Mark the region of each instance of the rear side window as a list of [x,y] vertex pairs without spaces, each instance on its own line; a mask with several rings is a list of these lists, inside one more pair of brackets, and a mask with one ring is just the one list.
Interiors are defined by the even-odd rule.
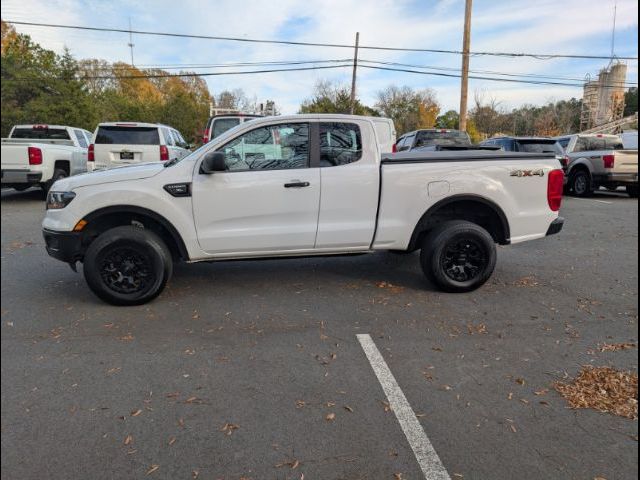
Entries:
[[558,139],[558,144],[564,149],[566,150],[570,142],[570,138],[564,138],[559,140]]
[[88,146],[86,139],[83,132],[80,130],[74,130],[74,133],[80,146],[83,148],[87,148]]
[[320,123],[320,167],[327,167],[344,165],[355,162],[361,159],[362,155],[362,145],[360,129],[355,123]]
[[171,146],[175,145],[175,143],[170,130],[167,128],[162,128],[163,136],[167,145]]
[[30,128],[18,128],[14,129],[10,138],[33,139],[67,140],[71,139],[67,130],[63,129],[43,127]]
[[544,142],[522,141],[518,142],[518,152],[535,153],[552,153],[558,155],[563,155],[563,151],[561,146],[556,142]]
[[234,127],[240,124],[240,119],[236,118],[218,118],[213,120],[213,127],[211,137],[212,139],[219,136]]
[[118,144],[141,145],[160,145],[159,131],[157,127],[137,127],[115,126],[100,126],[96,135],[95,144]]

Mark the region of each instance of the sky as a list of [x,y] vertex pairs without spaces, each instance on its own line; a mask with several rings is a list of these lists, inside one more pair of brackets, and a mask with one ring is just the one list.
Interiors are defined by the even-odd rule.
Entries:
[[[64,24],[126,29],[131,21],[132,29],[186,34],[344,44],[354,44],[356,31],[360,33],[360,44],[366,46],[461,50],[465,0],[244,0],[174,1],[2,0],[2,20]],[[615,0],[474,0],[472,19],[471,51],[491,51],[524,53],[610,55]],[[134,35],[134,65],[181,65],[294,60],[319,62],[353,57],[354,49],[266,44],[210,40]],[[229,76],[206,77],[211,93],[240,88],[260,102],[272,98],[284,114],[296,113],[302,101],[311,96],[315,84],[322,79],[347,85],[351,83],[351,67],[339,69]],[[18,32],[28,34],[44,47],[59,52],[66,46],[76,58],[99,58],[111,61],[130,62],[129,37],[124,33],[97,32],[26,26],[16,26]],[[587,75],[596,76],[600,69],[607,66],[608,60],[511,58],[487,56],[471,56],[470,70],[569,77],[568,83],[577,83]],[[365,104],[374,106],[378,91],[392,84],[434,89],[443,111],[459,107],[460,79],[358,68],[357,96]],[[519,84],[470,79],[469,88],[471,105],[476,96],[496,100],[507,110],[525,104],[540,104],[583,95],[581,87]],[[415,52],[360,50],[359,59],[460,70],[461,55]],[[619,56],[638,56],[638,0],[618,0],[614,53]],[[637,85],[638,61],[632,59],[628,64],[627,81]],[[217,68],[200,68],[198,72],[221,71]]]

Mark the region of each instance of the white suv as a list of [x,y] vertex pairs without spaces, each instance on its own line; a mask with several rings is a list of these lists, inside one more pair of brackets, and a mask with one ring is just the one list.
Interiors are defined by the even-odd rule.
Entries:
[[123,122],[106,122],[98,125],[94,134],[93,143],[89,146],[88,161],[94,164],[93,170],[107,169],[132,164],[180,159],[190,153],[189,145],[178,131],[172,127],[160,124]]

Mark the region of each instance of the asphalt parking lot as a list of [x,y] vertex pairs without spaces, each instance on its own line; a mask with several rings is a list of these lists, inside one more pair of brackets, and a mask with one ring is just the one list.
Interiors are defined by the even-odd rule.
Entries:
[[597,346],[605,342],[638,342],[638,202],[623,195],[601,193],[590,199],[566,198],[562,212],[567,221],[564,231],[555,237],[500,249],[497,270],[488,285],[470,294],[457,295],[437,293],[423,278],[416,256],[384,253],[354,257],[234,262],[177,266],[167,290],[152,304],[129,308],[110,307],[92,296],[81,275],[46,255],[40,230],[44,207],[39,191],[2,191],[2,364],[1,440],[2,478],[43,479],[203,478],[208,479],[419,479],[425,477],[357,336],[370,335],[452,479],[636,479],[638,468],[638,422],[589,410],[571,410],[550,385],[556,380],[575,375],[582,365],[608,365],[637,372],[637,349],[601,353]]

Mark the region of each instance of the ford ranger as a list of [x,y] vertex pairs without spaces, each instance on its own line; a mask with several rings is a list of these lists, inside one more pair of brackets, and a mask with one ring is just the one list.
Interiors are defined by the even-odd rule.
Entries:
[[1,179],[2,187],[11,187],[19,191],[38,185],[46,192],[56,180],[87,171],[87,162],[88,146],[91,141],[91,133],[83,129],[65,126],[51,125],[17,125],[12,128],[8,138],[1,139]]
[[111,304],[128,305],[145,303],[160,294],[172,274],[173,261],[197,262],[268,257],[356,254],[387,250],[408,252],[420,250],[420,263],[426,276],[438,287],[448,292],[466,292],[485,284],[496,266],[496,244],[519,243],[559,232],[564,224],[558,213],[562,199],[563,170],[553,154],[475,151],[384,154],[373,119],[359,116],[310,114],[259,118],[231,129],[183,159],[123,167],[57,181],[49,193],[43,231],[48,254],[73,266],[82,261],[84,276],[92,292]]

